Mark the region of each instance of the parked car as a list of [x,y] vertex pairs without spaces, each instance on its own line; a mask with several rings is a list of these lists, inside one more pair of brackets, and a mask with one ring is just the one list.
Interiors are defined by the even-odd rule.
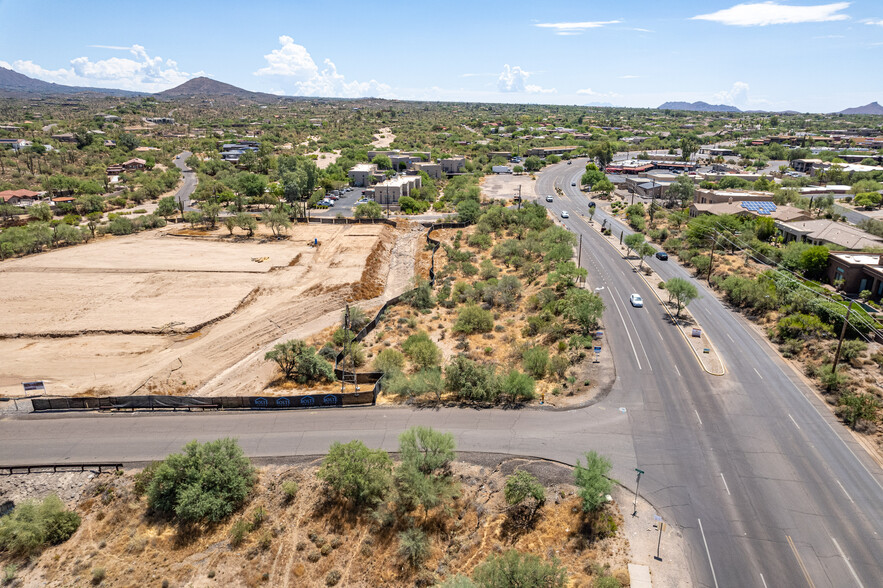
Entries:
[[567,163],[567,165],[572,165],[572,161],[568,160]]
[[656,258],[663,261],[668,260],[668,255],[666,252],[662,251],[658,251],[655,255]]
[[632,293],[630,297],[630,302],[633,307],[639,308],[643,308],[643,300],[641,296],[636,293]]
[[546,202],[553,202],[553,196],[549,195],[548,194],[545,198]]
[[575,187],[577,185],[576,182],[573,182],[572,181],[571,186]]
[[569,213],[566,211],[562,211],[561,214],[561,218],[569,218]]
[[369,202],[370,201],[366,198],[364,197],[358,200],[357,200],[355,204],[364,204]]

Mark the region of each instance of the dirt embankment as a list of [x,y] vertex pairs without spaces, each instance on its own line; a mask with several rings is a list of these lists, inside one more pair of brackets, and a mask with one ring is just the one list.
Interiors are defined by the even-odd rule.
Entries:
[[[413,523],[426,531],[430,542],[427,560],[413,568],[399,554],[398,533],[408,527],[408,517],[394,517],[387,525],[328,501],[328,493],[314,476],[318,462],[262,467],[257,487],[244,507],[230,519],[216,526],[186,531],[167,521],[147,515],[146,500],[134,494],[132,471],[123,476],[104,475],[88,483],[76,508],[84,519],[80,528],[69,541],[48,549],[33,562],[22,562],[17,574],[23,588],[86,585],[97,567],[106,570],[103,586],[320,586],[336,575],[339,586],[430,585],[456,573],[468,574],[487,557],[513,548],[549,559],[555,557],[566,566],[571,585],[589,587],[601,568],[628,582],[629,544],[622,530],[623,516],[612,506],[600,516],[607,536],[588,536],[569,468],[546,462],[509,458],[490,458],[474,464],[456,462],[452,470],[461,490],[447,510],[441,508],[413,513]],[[518,468],[536,473],[546,488],[547,501],[529,529],[516,526],[503,498],[504,478]],[[264,509],[264,518],[237,546],[231,543],[230,529],[239,521],[254,521],[257,509]],[[299,487],[295,499],[287,499],[281,485],[284,481],[296,481]]]

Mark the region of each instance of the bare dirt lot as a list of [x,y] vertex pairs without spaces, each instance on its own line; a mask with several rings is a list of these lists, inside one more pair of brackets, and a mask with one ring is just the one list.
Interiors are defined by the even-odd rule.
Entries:
[[[262,356],[277,341],[303,337],[334,323],[347,300],[375,306],[408,288],[420,231],[396,230],[384,225],[308,225],[294,226],[288,239],[275,241],[260,233],[253,239],[230,239],[222,229],[205,235],[172,236],[173,229],[104,240],[7,262],[0,266],[0,285],[7,299],[0,311],[0,352],[6,365],[0,377],[0,395],[20,395],[22,381],[45,379],[49,395],[93,394],[122,395],[134,393],[211,394],[258,394],[273,377],[273,369]],[[320,240],[318,249],[308,246],[314,238]]]
[[481,193],[484,198],[493,199],[511,199],[514,195],[519,193],[519,185],[521,193],[523,199],[532,199],[536,197],[534,188],[535,184],[535,180],[531,179],[530,175],[524,174],[520,175],[508,174],[499,174],[483,177],[481,184]]

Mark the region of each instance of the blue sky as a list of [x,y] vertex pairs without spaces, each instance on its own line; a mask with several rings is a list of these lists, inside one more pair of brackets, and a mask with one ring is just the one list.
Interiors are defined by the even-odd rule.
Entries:
[[251,90],[296,95],[352,97],[369,96],[425,100],[576,104],[604,103],[652,108],[669,99],[733,104],[743,109],[787,109],[828,112],[883,99],[883,0],[830,1],[804,0],[603,1],[510,2],[398,2],[181,0],[170,2],[0,0],[0,65],[40,79],[64,84],[160,91],[201,74]]

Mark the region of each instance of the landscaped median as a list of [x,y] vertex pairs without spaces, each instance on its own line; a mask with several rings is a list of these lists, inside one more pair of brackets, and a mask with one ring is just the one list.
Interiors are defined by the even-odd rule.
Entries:
[[646,265],[640,262],[636,263],[635,258],[627,254],[629,249],[624,245],[619,243],[619,238],[615,232],[609,235],[602,232],[599,225],[589,218],[584,218],[588,225],[601,234],[610,245],[619,252],[632,267],[634,272],[640,275],[649,286],[667,313],[672,323],[676,325],[693,352],[703,369],[710,375],[721,376],[726,373],[723,361],[705,332],[685,306],[681,307],[678,313],[678,303],[668,296],[668,292],[663,286],[664,281]]

